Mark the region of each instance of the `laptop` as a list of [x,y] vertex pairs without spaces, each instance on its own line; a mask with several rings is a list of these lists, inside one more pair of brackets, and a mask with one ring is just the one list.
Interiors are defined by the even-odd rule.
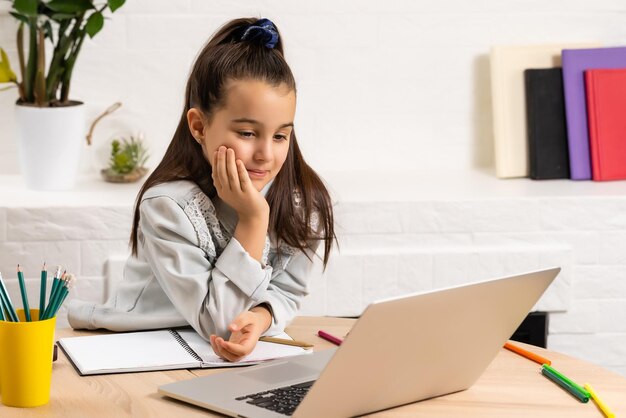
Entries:
[[347,417],[369,413],[467,389],[478,379],[560,271],[559,267],[518,275],[373,302],[363,312],[340,347],[266,363],[248,368],[190,379],[160,386],[158,393],[234,417],[326,417]]

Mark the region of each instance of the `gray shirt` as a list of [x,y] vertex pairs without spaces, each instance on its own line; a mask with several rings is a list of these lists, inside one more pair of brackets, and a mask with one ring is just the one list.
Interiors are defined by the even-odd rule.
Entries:
[[277,249],[266,236],[262,264],[250,256],[233,235],[237,222],[237,213],[217,197],[210,199],[194,182],[176,181],[155,186],[146,191],[139,206],[140,214],[137,257],[130,256],[125,266],[124,275],[111,298],[103,305],[72,299],[68,309],[68,319],[71,327],[91,329],[104,328],[115,331],[143,330],[190,325],[207,340],[212,333],[227,338],[230,334],[227,327],[239,314],[264,302],[271,308],[273,320],[266,334],[277,334],[293,319],[307,290],[307,283],[318,242],[312,242],[306,253],[283,244]]

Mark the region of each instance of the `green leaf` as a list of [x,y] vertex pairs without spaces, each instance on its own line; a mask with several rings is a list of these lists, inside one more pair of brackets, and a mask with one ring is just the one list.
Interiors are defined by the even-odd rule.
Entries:
[[54,13],[50,16],[52,20],[58,21],[72,19],[76,17],[74,14],[60,13]]
[[17,78],[15,74],[12,70],[6,52],[0,47],[0,83],[12,82],[16,82]]
[[126,0],[107,0],[108,5],[112,13],[113,12],[114,12],[122,6],[124,5],[125,1]]
[[14,12],[10,12],[11,15],[18,20],[26,24],[28,24],[29,23],[28,18],[27,16]]
[[45,34],[50,40],[54,45],[54,31],[51,24],[50,20],[46,20],[46,21],[43,26]]
[[16,11],[23,15],[30,16],[36,16],[38,7],[38,0],[15,0],[13,6]]
[[93,12],[88,19],[86,24],[85,29],[88,35],[92,38],[101,30],[104,24],[104,20],[103,15],[99,12]]
[[91,0],[51,0],[46,6],[55,12],[61,13],[76,14],[82,13],[95,8]]

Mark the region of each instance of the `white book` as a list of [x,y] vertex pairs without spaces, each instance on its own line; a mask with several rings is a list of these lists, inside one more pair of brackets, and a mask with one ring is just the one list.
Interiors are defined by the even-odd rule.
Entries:
[[[192,328],[108,334],[104,335],[70,337],[61,339],[57,342],[81,375],[87,375],[197,368],[232,367],[249,365],[273,359],[311,353],[313,351],[299,347],[259,341],[251,353],[238,362],[230,362],[222,359],[214,352],[210,344],[197,334]],[[275,335],[279,338],[291,339],[286,333]]]
[[561,53],[563,49],[572,49],[599,46],[594,42],[587,43],[571,43],[540,45],[510,46],[495,46],[491,48],[490,58],[492,109],[496,172],[498,178],[528,177],[529,173],[526,106],[524,79],[524,69],[531,69],[561,67]]

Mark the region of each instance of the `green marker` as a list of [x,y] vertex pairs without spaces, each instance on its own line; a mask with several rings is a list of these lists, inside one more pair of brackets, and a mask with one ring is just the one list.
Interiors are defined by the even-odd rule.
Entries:
[[551,366],[546,364],[542,366],[547,369],[551,372],[570,385],[574,387],[585,395],[585,396],[589,397],[591,396],[590,394],[583,386],[579,385],[561,373],[559,372]]
[[573,382],[558,372],[554,373],[549,366],[544,365],[542,369],[542,374],[560,386],[572,395],[577,398],[580,402],[587,403],[590,397],[589,393],[583,388],[582,391],[578,389],[576,384],[573,385],[568,382]]

